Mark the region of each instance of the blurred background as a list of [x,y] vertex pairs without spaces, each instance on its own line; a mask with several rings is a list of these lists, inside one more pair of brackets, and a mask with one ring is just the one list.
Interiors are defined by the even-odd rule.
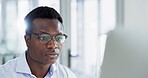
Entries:
[[[64,23],[65,33],[67,33],[69,37],[68,38],[66,42],[64,43],[63,52],[60,58],[60,62],[68,67],[75,73],[78,78],[99,78],[100,76],[100,66],[102,65],[104,56],[104,52],[106,51],[106,42],[108,34],[111,31],[122,29],[130,27],[133,31],[135,27],[139,27],[145,29],[148,25],[148,0],[0,0],[0,63],[1,65],[7,62],[8,60],[13,59],[17,57],[26,50],[26,47],[24,39],[25,29],[24,18],[27,13],[33,9],[39,6],[47,6],[55,8],[61,15],[63,17]],[[126,42],[122,41],[121,44]],[[146,33],[144,33],[145,35],[144,36],[146,37]],[[109,65],[110,62],[106,63]],[[137,28],[136,31],[138,31]],[[108,77],[103,77],[106,78]],[[115,78],[117,77],[112,77]]]

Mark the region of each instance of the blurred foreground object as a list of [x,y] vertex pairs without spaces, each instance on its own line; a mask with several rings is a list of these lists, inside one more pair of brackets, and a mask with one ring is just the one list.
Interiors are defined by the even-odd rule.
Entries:
[[118,29],[109,33],[107,39],[106,44],[106,48],[105,50],[103,63],[101,69],[101,73],[100,78],[148,78],[148,43],[148,28],[136,27],[129,27],[131,28],[126,28]]

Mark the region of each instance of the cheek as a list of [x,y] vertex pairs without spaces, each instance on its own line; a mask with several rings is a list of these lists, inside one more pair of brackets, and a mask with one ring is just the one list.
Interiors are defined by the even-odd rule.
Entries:
[[30,56],[34,59],[40,61],[40,62],[44,60],[42,58],[44,57],[45,51],[43,50],[45,50],[43,46],[44,45],[36,44],[32,44],[30,48]]
[[30,48],[31,52],[33,52],[37,54],[43,53],[41,51],[45,49],[45,46],[44,46],[38,42],[36,41],[32,41],[29,48]]

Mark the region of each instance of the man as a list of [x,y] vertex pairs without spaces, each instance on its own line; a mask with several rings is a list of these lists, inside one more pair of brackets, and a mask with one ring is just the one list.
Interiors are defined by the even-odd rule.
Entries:
[[27,48],[26,52],[19,57],[15,59],[8,62],[2,66],[0,68],[0,78],[76,78],[75,76],[69,69],[62,65],[57,62],[57,60],[61,52],[62,46],[67,37],[67,35],[63,33],[63,27],[62,23],[63,23],[62,19],[60,15],[55,9],[48,7],[38,7],[30,12],[25,18],[27,28],[26,29],[26,35],[24,36],[26,43]]

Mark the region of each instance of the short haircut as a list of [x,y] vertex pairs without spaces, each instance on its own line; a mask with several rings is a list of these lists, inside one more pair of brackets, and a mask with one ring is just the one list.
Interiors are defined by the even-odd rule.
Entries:
[[34,19],[39,18],[44,18],[55,19],[59,20],[60,23],[63,24],[63,22],[62,18],[58,12],[53,8],[45,6],[41,6],[36,8],[35,9],[28,13],[24,19],[26,24],[26,30],[25,31],[26,35],[31,35],[32,29],[32,23]]

